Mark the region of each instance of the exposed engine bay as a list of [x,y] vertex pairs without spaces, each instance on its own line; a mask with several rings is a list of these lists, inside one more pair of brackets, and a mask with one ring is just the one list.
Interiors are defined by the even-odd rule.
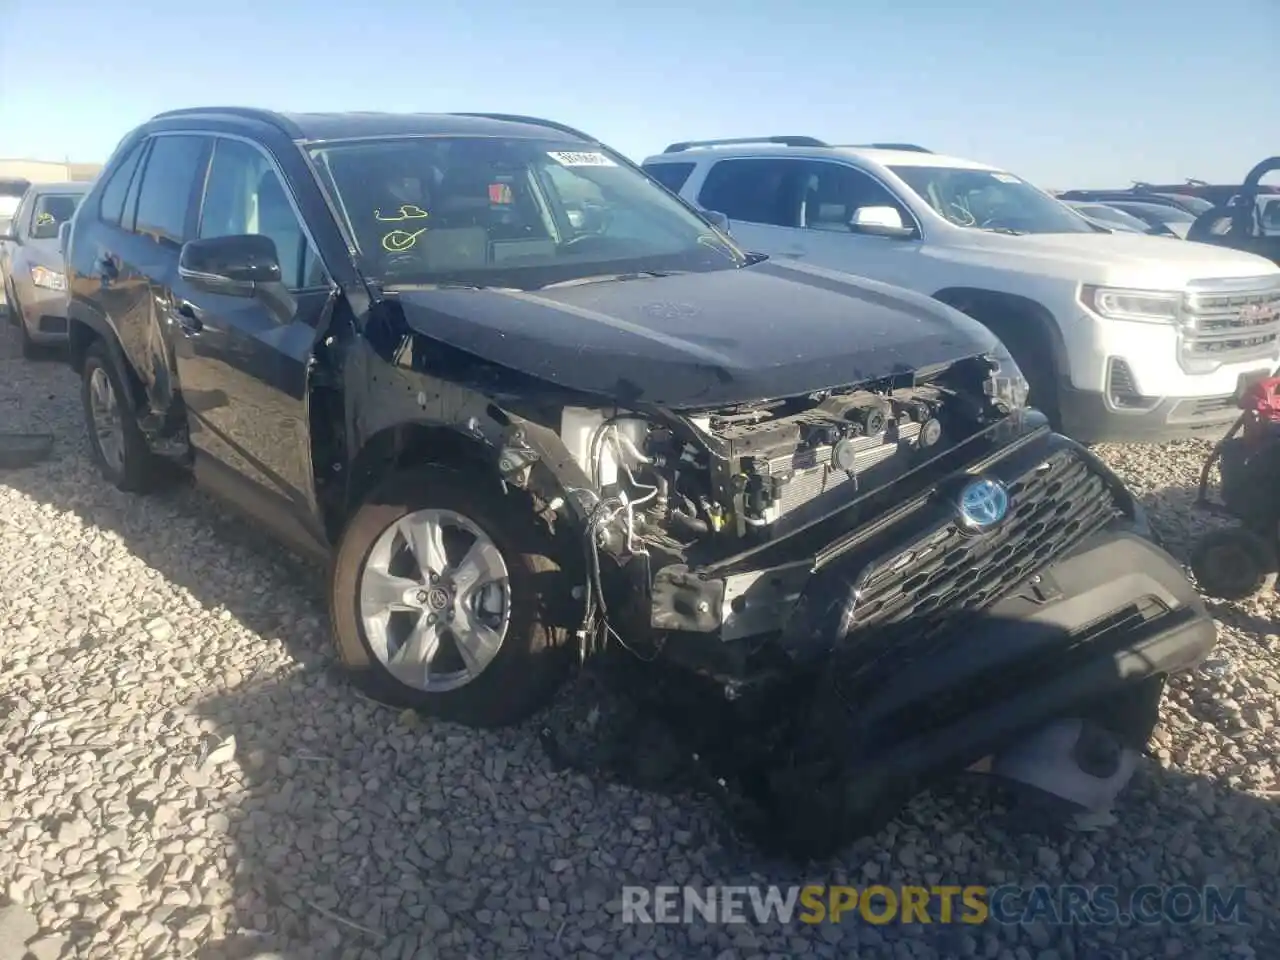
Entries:
[[[631,414],[567,406],[562,413],[560,435],[568,450],[591,478],[606,508],[597,526],[599,545],[622,557],[656,547],[681,559],[698,546],[739,550],[789,533],[831,512],[859,492],[884,485],[913,464],[1018,409],[1025,398],[1011,381],[1000,381],[996,363],[980,358],[957,363],[927,376],[909,375],[810,394],[672,417],[663,424]],[[620,543],[610,542],[609,524],[620,521]]]

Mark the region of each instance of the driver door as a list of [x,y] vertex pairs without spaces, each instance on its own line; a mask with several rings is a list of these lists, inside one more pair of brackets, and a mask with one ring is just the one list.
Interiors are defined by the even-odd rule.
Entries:
[[[821,160],[802,160],[805,169],[804,186],[801,197],[801,241],[805,262],[909,288],[919,277],[915,262],[921,248],[920,228],[909,209],[882,183],[864,171],[844,163]],[[871,207],[890,207],[896,209],[906,226],[916,228],[912,238],[876,236],[855,232],[851,224],[858,209]]]
[[179,383],[185,405],[198,480],[272,526],[301,549],[311,549],[325,538],[315,495],[309,419],[309,374],[313,345],[332,303],[332,285],[291,201],[283,178],[270,157],[256,145],[222,136],[215,140],[195,234],[200,239],[257,233],[273,239],[281,263],[282,283],[249,298],[199,291],[176,274],[166,312],[172,335]]

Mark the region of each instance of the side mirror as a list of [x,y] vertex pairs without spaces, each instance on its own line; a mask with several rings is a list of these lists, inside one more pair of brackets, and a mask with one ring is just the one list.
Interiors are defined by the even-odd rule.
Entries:
[[702,210],[701,212],[704,218],[711,222],[714,226],[722,232],[728,234],[730,231],[730,220],[726,215],[718,211]]
[[870,235],[898,238],[910,238],[915,232],[904,224],[901,214],[896,208],[889,206],[871,206],[857,208],[850,225],[855,232]]
[[198,289],[217,294],[247,297],[253,296],[259,284],[280,283],[281,271],[276,246],[270,237],[254,234],[188,241],[182,248],[179,258],[179,276]]

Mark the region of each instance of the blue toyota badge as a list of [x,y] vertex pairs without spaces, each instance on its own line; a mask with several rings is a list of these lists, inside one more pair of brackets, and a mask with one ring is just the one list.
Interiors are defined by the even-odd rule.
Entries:
[[995,526],[1005,519],[1009,506],[1009,498],[1006,489],[997,481],[985,477],[969,483],[961,490],[958,502],[958,511],[963,525],[972,531],[982,531]]

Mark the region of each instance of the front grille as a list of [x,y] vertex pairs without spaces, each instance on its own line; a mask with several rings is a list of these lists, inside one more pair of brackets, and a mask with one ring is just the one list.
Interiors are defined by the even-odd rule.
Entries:
[[1272,284],[1261,290],[1216,293],[1198,292],[1188,297],[1185,313],[1187,322],[1183,342],[1183,354],[1185,360],[1220,363],[1244,361],[1274,356],[1280,343],[1280,288]]
[[1193,398],[1180,401],[1174,406],[1168,417],[1168,423],[1194,423],[1201,420],[1209,420],[1215,425],[1220,425],[1224,420],[1233,419],[1239,412],[1234,395],[1203,398]]
[[1120,514],[1108,484],[1071,450],[1056,453],[1008,486],[1010,506],[1007,518],[999,528],[982,535],[971,535],[950,519],[906,548],[867,566],[857,584],[857,604],[852,615],[848,649],[855,650],[861,664],[870,668],[878,659],[877,650],[901,658],[924,653],[930,640],[953,624],[954,618],[987,607]]

